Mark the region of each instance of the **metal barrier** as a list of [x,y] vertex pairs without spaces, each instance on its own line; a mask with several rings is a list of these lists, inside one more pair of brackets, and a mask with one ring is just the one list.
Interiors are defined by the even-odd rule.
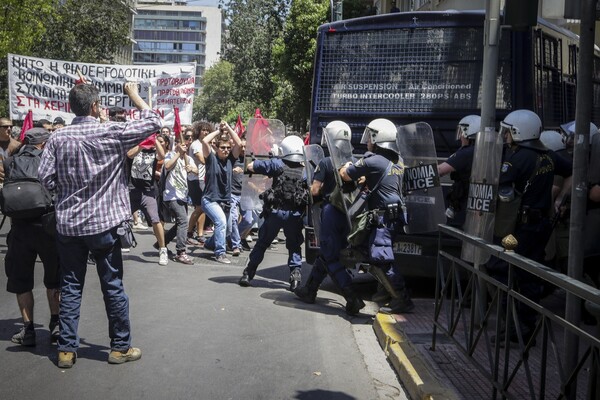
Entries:
[[[582,300],[595,315],[600,319],[600,290],[555,271],[547,267],[459,230],[445,225],[440,225],[440,244],[445,236],[451,236],[481,249],[489,255],[508,262],[508,283],[504,284],[487,274],[484,267],[468,263],[446,252],[440,246],[436,283],[436,294],[432,346],[435,352],[437,332],[442,332],[472,363],[490,384],[490,398],[540,399],[551,398],[565,398],[600,399],[600,322],[594,327],[569,322],[564,316],[565,306],[553,304],[546,306],[537,303],[519,293],[515,278],[517,269],[528,272],[558,290],[557,294],[569,293]],[[528,340],[518,322],[518,309],[526,305],[534,310],[538,316],[533,335]],[[577,354],[577,365],[566,365],[565,354]],[[505,332],[511,332],[519,340],[513,344]],[[578,340],[565,341],[565,335],[574,335]],[[542,346],[535,346],[540,339]]]

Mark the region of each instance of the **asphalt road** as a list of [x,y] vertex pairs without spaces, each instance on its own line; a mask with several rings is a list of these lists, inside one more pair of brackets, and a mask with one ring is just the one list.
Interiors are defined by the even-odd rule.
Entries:
[[[350,318],[343,311],[344,299],[331,291],[331,284],[320,291],[316,305],[301,304],[288,290],[285,244],[280,244],[268,251],[251,288],[242,288],[236,285],[249,253],[244,253],[230,265],[221,265],[211,260],[211,253],[193,248],[192,255],[197,257],[195,266],[188,266],[171,261],[167,267],[157,265],[157,253],[150,245],[155,241],[150,231],[137,234],[139,245],[125,256],[125,286],[130,299],[130,311],[133,334],[133,345],[143,350],[141,361],[114,366],[107,363],[109,341],[106,316],[94,265],[89,266],[83,301],[79,331],[81,343],[76,364],[70,371],[56,368],[56,348],[49,343],[48,323],[49,313],[42,283],[41,263],[36,266],[36,309],[37,347],[24,348],[10,342],[10,338],[20,327],[21,320],[14,295],[2,290],[0,296],[0,398],[5,399],[228,399],[325,399],[332,400],[405,398],[404,391],[376,340],[371,324],[377,307],[370,301],[361,316]],[[0,251],[4,260],[7,226],[0,231]],[[6,277],[1,273],[0,286],[6,287]],[[305,280],[311,268],[305,264],[303,274]]]

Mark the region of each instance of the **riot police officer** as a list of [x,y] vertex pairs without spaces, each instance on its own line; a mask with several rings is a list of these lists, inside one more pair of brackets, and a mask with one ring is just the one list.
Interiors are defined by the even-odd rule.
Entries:
[[464,222],[468,192],[469,183],[475,147],[475,142],[476,136],[480,129],[480,117],[476,115],[468,115],[460,120],[457,126],[457,138],[461,143],[461,147],[444,162],[438,165],[438,172],[441,177],[449,173],[453,183],[447,197],[448,201],[448,207],[446,211],[446,216],[450,219],[454,219],[459,226]]
[[303,226],[302,218],[308,201],[308,193],[305,181],[303,177],[303,140],[297,136],[287,136],[281,143],[282,157],[265,160],[255,160],[248,164],[247,171],[251,173],[261,174],[273,178],[272,187],[262,194],[264,222],[259,229],[257,242],[249,255],[248,263],[239,282],[240,286],[245,287],[250,286],[250,282],[253,278],[259,265],[263,260],[265,252],[282,228],[286,239],[286,247],[288,251],[288,265],[290,269],[290,291],[294,291],[301,281],[301,269],[302,263],[301,246],[304,240],[302,232]]
[[[520,207],[512,211],[518,214],[513,236],[518,240],[517,253],[540,263],[544,263],[544,248],[550,235],[551,227],[549,216],[552,205],[552,190],[555,173],[568,178],[571,174],[571,164],[547,149],[539,139],[542,128],[541,120],[534,112],[527,110],[512,111],[502,122],[500,134],[504,136],[507,145],[504,150],[499,183],[499,192],[505,193],[506,197],[521,196]],[[540,302],[543,288],[541,282],[532,275],[520,269],[515,269],[516,273],[515,284],[521,294],[535,302]],[[532,338],[535,328],[536,312],[527,306],[520,305],[517,310],[522,336],[526,344]],[[501,282],[508,283],[508,263],[493,257],[487,267],[489,273]],[[509,329],[509,341],[518,342],[518,336],[515,329]],[[506,332],[498,339],[503,343]],[[502,238],[495,238],[495,242],[499,243]]]
[[[315,302],[318,288],[328,274],[341,291],[347,302],[345,308],[348,315],[355,315],[366,305],[355,293],[351,286],[352,280],[350,275],[340,260],[340,251],[348,246],[347,239],[350,228],[344,211],[335,207],[329,200],[329,196],[336,186],[335,174],[337,172],[333,165],[331,157],[326,157],[320,161],[316,169],[310,190],[313,198],[323,197],[323,201],[321,206],[320,253],[314,264],[310,275],[305,285],[296,289],[295,294],[304,302],[311,304]],[[351,142],[351,129],[344,121],[332,121],[325,128],[332,143],[330,145],[337,146],[341,141]]]
[[399,266],[394,263],[393,240],[395,234],[401,232],[403,227],[406,223],[403,211],[404,205],[402,190],[404,167],[401,161],[400,152],[397,142],[397,128],[392,122],[386,119],[375,119],[366,126],[361,142],[367,145],[368,150],[363,158],[354,163],[349,163],[340,169],[340,175],[345,182],[356,181],[364,175],[367,189],[377,188],[371,193],[368,199],[367,210],[377,210],[377,219],[374,227],[370,234],[368,243],[369,261],[374,267],[382,269],[385,273],[394,291],[392,300],[388,306],[380,308],[379,312],[392,313],[407,313],[412,311],[414,307],[407,290]]

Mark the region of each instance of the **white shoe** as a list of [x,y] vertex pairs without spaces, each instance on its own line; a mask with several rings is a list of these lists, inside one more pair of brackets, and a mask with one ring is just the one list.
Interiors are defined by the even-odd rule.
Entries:
[[163,266],[168,264],[169,259],[168,258],[168,252],[166,247],[162,247],[164,248],[160,248],[159,253],[159,259],[158,264]]
[[251,235],[249,235],[246,237],[246,241],[249,242],[253,242],[253,239]]
[[148,226],[144,224],[140,223],[134,223],[133,225],[133,229],[138,230],[147,230],[148,228]]
[[122,248],[121,251],[123,253],[128,253],[130,252],[130,248]]

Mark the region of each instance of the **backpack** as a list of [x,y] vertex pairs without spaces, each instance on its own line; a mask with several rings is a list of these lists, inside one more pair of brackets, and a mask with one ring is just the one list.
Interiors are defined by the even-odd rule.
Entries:
[[274,209],[297,211],[302,211],[308,203],[308,188],[306,182],[303,178],[303,168],[292,168],[285,164],[282,175],[274,177],[272,187],[263,194],[263,198],[268,207]]
[[4,215],[14,218],[35,218],[40,217],[50,211],[53,207],[53,202],[51,193],[40,183],[38,176],[38,171],[41,160],[41,156],[42,150],[26,145],[16,154],[12,158],[8,167],[3,187],[0,193],[0,209]]

